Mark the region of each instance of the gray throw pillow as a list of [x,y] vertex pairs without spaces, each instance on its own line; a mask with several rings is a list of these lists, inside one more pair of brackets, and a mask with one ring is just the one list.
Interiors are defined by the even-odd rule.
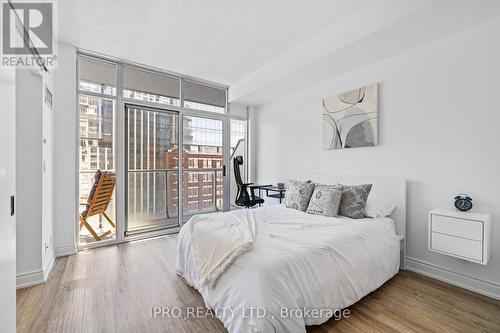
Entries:
[[315,186],[315,184],[311,182],[302,182],[294,180],[290,180],[285,194],[284,203],[287,208],[291,208],[299,210],[305,212],[307,208],[312,194]]
[[368,196],[372,188],[372,184],[366,184],[362,185],[355,185],[349,186],[343,185],[343,190],[339,210],[339,215],[349,217],[355,219],[359,219],[364,217],[364,208],[366,204]]
[[308,206],[306,212],[310,214],[327,216],[330,217],[337,217],[342,194],[343,187],[339,185],[328,185],[316,184]]

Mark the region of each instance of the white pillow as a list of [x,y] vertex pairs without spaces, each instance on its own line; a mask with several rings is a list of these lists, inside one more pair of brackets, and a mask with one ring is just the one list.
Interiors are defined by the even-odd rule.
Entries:
[[373,218],[380,217],[385,217],[390,215],[396,207],[396,205],[387,202],[375,196],[369,196],[364,209],[364,216]]

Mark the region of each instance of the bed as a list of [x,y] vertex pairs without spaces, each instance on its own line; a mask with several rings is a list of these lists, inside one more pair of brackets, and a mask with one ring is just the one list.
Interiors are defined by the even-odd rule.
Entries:
[[[249,210],[238,210],[224,213],[237,219],[250,213],[255,222],[255,240],[252,249],[242,254],[220,275],[215,285],[201,285],[193,254],[191,221],[184,225],[179,234],[176,271],[192,286],[200,292],[207,307],[211,308],[230,332],[305,332],[305,326],[321,324],[337,314],[338,310],[346,308],[379,287],[396,274],[404,262],[405,204],[405,184],[403,180],[390,178],[312,175],[306,178],[316,182],[331,183],[339,182],[347,184],[373,183],[373,192],[395,203],[397,207],[390,217],[352,219],[341,217],[335,218],[312,215],[279,205],[263,207]],[[219,218],[212,213],[209,218]]]

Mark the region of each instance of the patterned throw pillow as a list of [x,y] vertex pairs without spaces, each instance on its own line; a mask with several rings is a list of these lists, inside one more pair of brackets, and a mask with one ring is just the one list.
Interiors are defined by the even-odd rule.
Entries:
[[294,180],[290,180],[287,189],[285,193],[284,203],[287,208],[293,208],[305,212],[307,208],[312,194],[315,186],[315,184],[311,182],[302,182]]
[[343,186],[343,190],[339,210],[339,215],[349,217],[355,219],[364,218],[364,210],[367,200],[367,199],[372,187],[372,184],[357,185],[349,186],[337,184]]
[[338,213],[343,187],[338,185],[328,185],[316,184],[308,206],[306,212],[310,214],[327,216],[330,217],[336,217]]

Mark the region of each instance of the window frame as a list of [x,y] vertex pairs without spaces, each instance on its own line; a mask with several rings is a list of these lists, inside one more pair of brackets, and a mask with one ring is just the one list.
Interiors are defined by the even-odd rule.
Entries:
[[[192,198],[200,196],[199,195],[199,188],[196,186],[192,186],[194,187],[188,187],[188,198]],[[192,189],[193,190],[196,190],[196,194],[191,194]]]
[[189,172],[188,170],[187,174],[188,172],[188,183],[194,184],[192,183],[198,183],[198,173],[196,172]]
[[[115,210],[117,222],[116,238],[112,240],[106,240],[90,244],[78,244],[78,249],[84,249],[125,242],[146,237],[151,237],[178,232],[184,223],[182,203],[179,203],[179,227],[166,230],[152,231],[148,234],[138,235],[125,235],[123,229],[126,225],[126,213],[127,205],[125,196],[126,188],[126,178],[123,174],[126,170],[124,156],[124,116],[125,104],[134,104],[139,106],[150,107],[178,112],[180,119],[184,116],[202,117],[222,120],[224,128],[223,137],[223,142],[227,147],[222,147],[223,156],[222,165],[229,166],[230,126],[230,119],[246,120],[248,125],[248,114],[232,114],[229,101],[228,86],[169,71],[140,64],[114,57],[107,56],[86,50],[76,49],[76,78],[75,87],[76,95],[75,112],[77,116],[75,127],[76,134],[75,146],[78,153],[80,144],[80,121],[79,98],[80,94],[99,97],[116,101],[115,107],[114,132],[114,152],[115,168],[118,174],[115,192],[117,202]],[[180,92],[180,106],[171,105],[128,98],[123,96],[123,65],[155,74],[179,78]],[[87,57],[99,61],[111,63],[116,66],[116,76],[115,95],[93,92],[80,89],[79,61],[80,57]],[[225,91],[225,105],[223,113],[184,108],[183,81],[189,81],[197,84],[219,89]],[[183,188],[182,188],[184,172],[191,170],[182,166],[179,159],[178,164],[179,171],[178,186],[178,197],[183,198]],[[75,193],[75,214],[78,215],[79,203],[79,173],[75,172],[75,179],[76,186]],[[229,189],[231,174],[230,170],[223,179],[224,187],[228,189],[227,194],[229,200]],[[207,181],[202,180],[198,173],[198,182],[212,182],[214,178],[207,175]],[[80,154],[76,153],[75,162],[79,172],[80,161]],[[229,210],[229,201],[225,199],[223,210]],[[79,237],[78,223],[75,223],[75,238]],[[248,145],[248,138],[245,144]],[[247,129],[247,139],[249,134]]]
[[202,181],[202,183],[212,183],[213,181],[213,177],[212,172],[210,172],[206,171],[208,172],[203,172]]
[[[198,211],[199,206],[198,201],[188,201],[187,204],[188,205],[187,210],[188,212],[197,211]],[[195,207],[193,208],[189,207],[192,205]]]
[[[76,113],[77,117],[76,124],[76,159],[77,171],[75,177],[75,192],[77,212],[79,214],[80,188],[80,177],[82,173],[81,164],[82,163],[80,151],[81,145],[80,127],[81,117],[81,107],[80,98],[83,96],[99,99],[112,101],[114,105],[114,111],[112,127],[113,137],[112,141],[113,153],[113,168],[117,170],[118,159],[121,154],[119,154],[118,133],[117,120],[120,107],[119,100],[119,64],[114,61],[97,57],[83,53],[77,52],[76,57]],[[80,58],[85,58],[104,63],[113,64],[115,67],[115,78],[114,95],[102,92],[97,92],[80,89]],[[114,238],[88,243],[80,244],[80,228],[75,228],[75,238],[78,249],[98,247],[118,243],[120,239],[118,224]],[[115,219],[119,218],[121,207],[120,209],[119,197],[116,190],[113,195],[114,205],[114,213]]]
[[[214,203],[213,199],[203,199],[202,204],[202,210],[204,210],[208,209],[214,205]],[[208,207],[206,207],[207,205],[205,204],[209,203]]]
[[[211,185],[204,185],[202,191],[202,195],[203,193],[202,197],[211,196],[213,195],[213,188],[212,190],[213,186]],[[210,191],[205,191],[208,190]],[[205,193],[208,192],[210,193]]]
[[223,184],[217,184],[216,187],[216,195],[223,195]]

